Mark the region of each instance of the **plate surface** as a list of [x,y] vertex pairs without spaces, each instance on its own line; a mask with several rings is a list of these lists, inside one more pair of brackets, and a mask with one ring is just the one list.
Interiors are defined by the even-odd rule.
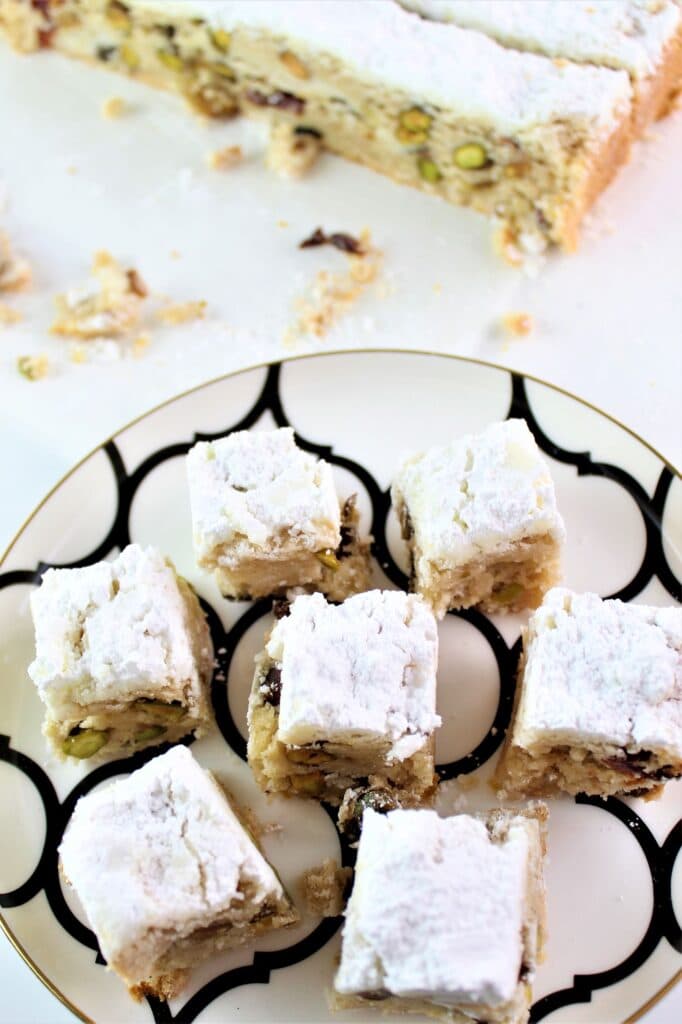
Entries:
[[[131,1002],[118,980],[105,970],[79,904],[58,880],[56,848],[77,798],[115,775],[126,773],[154,755],[153,751],[95,768],[59,765],[48,757],[40,731],[41,705],[26,673],[34,642],[27,599],[47,565],[84,565],[110,555],[130,541],[154,544],[168,554],[201,595],[208,613],[219,658],[211,690],[219,729],[192,746],[197,757],[264,820],[282,826],[265,837],[265,849],[302,911],[299,876],[327,856],[350,860],[324,807],[261,795],[245,763],[245,713],[253,660],[271,620],[269,602],[229,603],[220,597],[211,579],[194,566],[183,456],[195,440],[246,428],[257,430],[290,423],[302,445],[332,462],[340,495],[358,492],[365,527],[375,535],[376,586],[404,586],[405,553],[387,494],[391,478],[404,455],[511,415],[525,417],[549,460],[568,533],[564,580],[571,588],[657,605],[682,600],[682,481],[660,457],[626,429],[574,398],[533,380],[482,363],[414,353],[364,352],[315,356],[228,376],[179,397],[127,427],[78,465],[43,502],[15,540],[0,567],[0,623],[3,699],[0,714],[0,830],[11,837],[0,863],[0,904],[6,926],[53,990],[84,1019],[127,1021],[322,1021],[330,1019],[323,990],[332,976],[340,922],[315,919],[306,913],[296,930],[262,939],[256,947],[215,958],[196,971],[184,996],[170,1004]],[[550,936],[546,962],[538,973],[533,1020],[610,1023],[629,1019],[674,978],[680,967],[682,903],[682,782],[673,782],[658,801],[579,798],[550,800],[550,855],[547,873]],[[448,615],[440,628],[439,711],[444,719],[437,744],[443,814],[494,806],[494,795],[488,784],[510,712],[523,616],[489,618],[473,611]]]

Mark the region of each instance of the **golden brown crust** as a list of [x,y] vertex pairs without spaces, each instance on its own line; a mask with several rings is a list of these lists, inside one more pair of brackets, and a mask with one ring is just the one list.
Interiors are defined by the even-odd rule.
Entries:
[[661,119],[669,114],[674,108],[682,88],[682,22],[674,38],[669,41],[656,74],[650,77],[644,87],[638,87],[634,117],[635,121],[634,128],[636,136],[641,136],[651,122]]

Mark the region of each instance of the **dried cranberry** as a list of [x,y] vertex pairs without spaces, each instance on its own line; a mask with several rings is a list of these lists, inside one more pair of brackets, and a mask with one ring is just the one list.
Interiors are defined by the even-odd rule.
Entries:
[[259,686],[259,692],[264,702],[275,707],[279,706],[281,695],[281,670],[275,666],[272,666]]

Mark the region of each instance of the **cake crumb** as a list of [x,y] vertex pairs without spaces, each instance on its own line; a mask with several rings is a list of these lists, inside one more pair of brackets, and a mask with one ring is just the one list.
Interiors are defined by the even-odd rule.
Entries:
[[182,324],[194,320],[200,320],[205,318],[205,313],[207,304],[206,300],[198,300],[179,303],[172,303],[157,312],[158,319],[167,324],[172,325]]
[[57,315],[51,327],[51,333],[82,340],[119,337],[129,333],[138,322],[142,303],[148,293],[145,283],[135,269],[124,269],[106,250],[95,253],[92,272],[98,283],[55,296]]
[[304,873],[302,881],[305,900],[310,912],[321,917],[337,917],[343,912],[345,905],[345,892],[353,872],[350,868],[338,867],[336,861],[331,858],[326,858],[321,864]]
[[151,343],[151,336],[147,333],[142,333],[133,339],[131,350],[134,358],[141,358],[144,353]]
[[75,175],[79,172],[77,167],[73,165],[69,165],[66,169],[67,174],[71,175]]
[[29,263],[24,259],[14,255],[9,238],[5,233],[0,232],[0,292],[7,291],[19,291],[27,288],[30,283],[32,275]]
[[0,326],[5,326],[20,322],[23,318],[21,313],[17,310],[5,303],[0,302]]
[[285,332],[284,343],[289,347],[295,345],[296,341],[305,337],[323,338],[334,325],[355,303],[364,293],[369,285],[377,279],[382,267],[383,253],[372,246],[370,233],[366,230],[359,235],[363,255],[345,252],[348,263],[346,270],[338,272],[323,270],[318,272],[307,294],[299,297],[295,302],[297,313],[296,321]]
[[174,260],[177,260],[181,258],[181,253],[178,249],[174,249],[170,251],[170,258]]
[[520,312],[509,312],[501,317],[501,326],[505,333],[514,337],[525,337],[531,334],[534,329],[534,321],[532,316],[526,312],[518,311]]
[[207,156],[207,163],[210,169],[223,171],[236,167],[244,160],[244,153],[240,145],[232,145],[210,152]]
[[281,219],[277,221],[277,227],[282,229],[290,227],[289,226],[289,222]]
[[127,106],[124,100],[118,96],[113,96],[105,100],[101,108],[101,114],[106,119],[118,119],[126,112]]
[[301,178],[310,171],[319,158],[322,148],[321,136],[315,130],[298,127],[283,122],[274,125],[271,131],[266,157],[267,166],[282,176],[294,178]]
[[16,363],[18,372],[29,381],[36,381],[45,378],[49,371],[49,362],[46,354],[39,354],[37,355],[27,355],[19,356]]
[[88,361],[88,357],[86,347],[79,343],[70,343],[68,349],[69,360],[73,363],[79,365]]
[[440,282],[436,282],[433,286],[433,292],[437,295],[443,294],[442,293],[442,285]]

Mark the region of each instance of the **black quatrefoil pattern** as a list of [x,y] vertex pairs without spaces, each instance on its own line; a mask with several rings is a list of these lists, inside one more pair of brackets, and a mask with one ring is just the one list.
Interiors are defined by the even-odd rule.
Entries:
[[[671,885],[674,864],[682,846],[682,819],[660,845],[642,818],[624,801],[577,796],[577,804],[591,804],[619,820],[638,842],[650,872],[654,894],[651,918],[639,945],[621,962],[602,972],[574,976],[572,986],[547,994],[532,1007],[531,1021],[538,1022],[562,1006],[590,1001],[593,992],[623,980],[643,964],[663,940],[682,954],[682,927],[672,906]],[[61,802],[48,775],[35,761],[12,747],[12,737],[0,734],[0,760],[13,765],[33,783],[45,809],[46,829],[42,852],[30,877],[16,889],[0,894],[0,908],[18,908],[42,891],[58,923],[75,939],[93,951],[97,964],[104,964],[94,934],[73,915],[63,896],[58,876],[57,847],[78,799],[108,778],[134,770],[168,748],[164,745],[94,768]],[[630,581],[612,596],[631,601],[656,577],[674,601],[682,602],[682,583],[676,578],[664,555],[661,525],[666,499],[674,478],[671,470],[663,464],[653,497],[622,467],[592,460],[588,452],[565,451],[543,432],[531,409],[524,377],[512,373],[509,416],[525,418],[541,449],[554,460],[575,466],[579,475],[601,476],[618,484],[634,499],[643,519],[646,542],[641,564]],[[215,434],[200,434],[153,452],[129,475],[114,439],[103,445],[117,483],[118,506],[107,537],[91,552],[63,567],[86,566],[131,543],[130,523],[132,501],[143,480],[161,463],[185,454],[198,440],[209,440],[252,427],[267,412],[278,426],[289,426],[280,395],[281,365],[271,365],[257,400],[243,418]],[[216,975],[173,1014],[166,1003],[147,998],[155,1024],[190,1024],[218,996],[241,985],[268,984],[271,971],[299,963],[323,947],[340,927],[341,919],[327,919],[297,944],[275,951],[255,952],[251,964]],[[473,751],[453,762],[437,765],[440,778],[445,781],[475,771],[494,754],[502,742],[511,716],[520,639],[510,647],[491,620],[476,610],[453,613],[478,630],[490,647],[498,666],[500,685],[498,707],[489,731]],[[223,739],[241,759],[246,760],[246,744],[230,710],[226,685],[233,656],[247,629],[270,611],[270,600],[253,602],[228,631],[224,629],[218,613],[203,600],[218,657],[211,691],[214,710]],[[364,466],[335,452],[334,447],[315,444],[296,434],[298,445],[351,472],[364,486],[371,502],[374,555],[391,583],[404,589],[407,580],[390,553],[386,537],[390,498]],[[49,563],[42,561],[34,567],[0,573],[0,590],[20,584],[38,584]],[[355,852],[341,842],[343,863],[352,865]]]

